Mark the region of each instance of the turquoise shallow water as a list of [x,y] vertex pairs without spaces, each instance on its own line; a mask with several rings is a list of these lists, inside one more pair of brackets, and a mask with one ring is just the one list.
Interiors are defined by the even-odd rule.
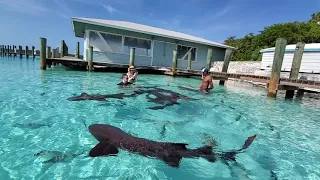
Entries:
[[[87,101],[72,102],[65,99],[84,92],[91,94],[108,94],[122,92],[129,93],[133,90],[119,90],[115,84],[119,82],[121,74],[113,73],[92,73],[72,71],[67,71],[62,67],[56,67],[43,71],[39,71],[39,61],[0,57],[1,82],[0,107],[0,179],[277,179],[320,179],[320,138],[319,134],[320,120],[319,100],[308,99],[301,101],[284,101],[281,97],[276,100],[268,99],[264,90],[251,87],[246,87],[230,82],[227,87],[219,86],[215,83],[214,93],[205,97],[194,93],[179,90],[176,85],[188,85],[197,86],[200,81],[196,79],[174,78],[168,76],[150,75],[139,75],[138,85],[159,85],[163,88],[173,90],[188,96],[203,99],[196,101],[187,101],[179,100],[180,105],[175,105],[162,110],[152,110],[147,108],[156,104],[146,102],[145,95],[121,100],[112,99],[107,102]],[[236,156],[238,164],[231,164],[230,167],[220,161],[210,163],[203,159],[183,159],[179,169],[172,168],[159,160],[148,158],[122,151],[115,157],[91,158],[86,155],[98,143],[88,131],[86,126],[95,123],[106,123],[116,126],[133,135],[159,141],[178,142],[189,143],[188,149],[202,146],[208,137],[214,138],[217,142],[218,150],[225,151],[240,148],[248,136],[257,134],[257,138],[245,152]],[[70,156],[54,163],[44,161],[64,155]],[[33,155],[44,150],[49,151],[37,156]]]

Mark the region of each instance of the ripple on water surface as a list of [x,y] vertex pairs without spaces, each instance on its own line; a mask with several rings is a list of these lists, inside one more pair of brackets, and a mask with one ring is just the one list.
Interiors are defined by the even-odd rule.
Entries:
[[[62,67],[54,67],[45,71],[39,71],[39,60],[16,59],[0,57],[1,82],[0,107],[0,178],[7,179],[103,179],[109,178],[114,179],[273,179],[320,179],[320,152],[319,119],[320,115],[319,101],[309,98],[302,100],[284,101],[282,97],[276,100],[268,99],[263,90],[238,84],[230,83],[225,87],[216,85],[212,95],[205,96],[177,89],[177,85],[197,87],[199,80],[155,75],[139,75],[138,85],[158,85],[165,89],[169,89],[200,100],[194,101],[179,100],[179,104],[160,110],[147,109],[157,105],[147,101],[145,94],[134,98],[112,99],[106,102],[90,101],[84,101],[72,102],[65,99],[85,92],[95,94],[107,94],[123,92],[131,94],[132,90],[120,90],[114,85],[120,81],[120,74],[114,73],[91,73],[66,70]],[[216,139],[218,151],[226,151],[240,148],[248,136],[257,134],[257,138],[245,152],[237,155],[237,162],[227,164],[221,161],[211,163],[203,159],[182,159],[180,168],[176,169],[171,167],[159,160],[148,158],[122,151],[115,157],[91,158],[86,155],[97,143],[86,128],[92,123],[107,123],[118,127],[136,136],[159,141],[188,143],[190,148],[198,148],[211,139]]]

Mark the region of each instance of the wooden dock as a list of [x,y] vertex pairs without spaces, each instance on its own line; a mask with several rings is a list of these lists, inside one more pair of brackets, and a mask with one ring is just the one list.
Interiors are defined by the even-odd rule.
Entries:
[[[276,40],[276,45],[271,76],[262,76],[227,73],[230,60],[235,50],[228,49],[226,50],[222,70],[222,72],[209,72],[214,80],[219,80],[219,85],[224,85],[224,82],[231,79],[250,82],[255,84],[264,85],[268,90],[268,97],[276,97],[278,90],[286,90],[286,98],[293,98],[295,92],[297,89],[297,95],[302,96],[304,92],[320,92],[320,82],[310,80],[298,79],[301,61],[304,47],[304,43],[302,42],[297,43],[296,49],[289,78],[280,78],[281,68],[284,56],[287,41],[281,37]],[[40,56],[40,69],[44,70],[57,64],[61,64],[67,68],[75,70],[103,72],[118,72],[127,73],[129,65],[134,65],[135,55],[135,48],[130,48],[130,58],[127,64],[115,64],[95,62],[93,60],[93,46],[86,47],[86,62],[79,53],[79,43],[78,41],[74,56],[68,53],[68,47],[63,39],[61,42],[60,53],[59,52],[59,48],[52,48],[48,46],[46,38],[40,38],[40,51],[38,54],[33,45],[30,51],[27,46],[24,51],[20,45],[19,47],[6,45],[0,45],[0,55],[17,56],[18,54],[21,58],[24,54],[27,58],[30,54],[34,57],[38,55]],[[140,66],[136,67],[140,74],[163,74],[173,76],[193,77],[200,78],[202,74],[201,70],[191,70],[191,53],[188,53],[188,62],[187,69],[179,69],[177,61],[177,51],[173,50],[173,58],[172,67]],[[204,66],[209,69],[212,61],[212,52],[209,48],[208,51],[207,58]]]
[[[171,69],[162,67],[150,66],[142,66],[135,68],[142,74],[162,74],[174,76],[192,77],[196,77],[200,78],[202,73],[200,70],[189,70],[177,69],[176,72],[172,72]],[[270,81],[270,77],[266,76],[249,75],[243,74],[239,74],[220,72],[210,72],[210,74],[214,80],[226,80],[235,79],[257,83],[261,83],[266,84],[267,88]],[[304,80],[300,79],[284,78],[280,78],[280,83],[277,84],[277,90],[297,90],[305,88],[320,89],[320,81]],[[70,69],[86,71],[87,70],[88,62],[81,59],[76,58],[73,56],[65,56],[62,58],[48,58],[47,61],[54,63],[59,63]],[[106,63],[101,63],[93,62],[93,67],[94,71],[99,72],[121,72],[126,73],[129,65],[112,64]]]

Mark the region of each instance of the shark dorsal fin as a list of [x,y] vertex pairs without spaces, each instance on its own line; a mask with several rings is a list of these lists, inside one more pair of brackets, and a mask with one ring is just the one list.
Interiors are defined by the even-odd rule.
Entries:
[[111,156],[109,155],[113,156],[117,154],[119,152],[117,148],[111,144],[110,144],[107,142],[100,142],[93,148],[92,148],[89,154],[90,157],[107,156]]

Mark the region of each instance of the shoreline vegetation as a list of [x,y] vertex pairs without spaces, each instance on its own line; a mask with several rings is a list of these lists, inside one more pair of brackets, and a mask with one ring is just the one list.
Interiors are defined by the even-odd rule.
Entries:
[[297,22],[290,22],[282,23],[264,27],[258,34],[250,33],[241,38],[237,38],[236,36],[231,36],[227,38],[224,42],[224,44],[239,48],[234,54],[231,61],[261,61],[262,55],[259,51],[266,48],[274,47],[277,38],[281,37],[286,39],[288,44],[295,44],[298,42],[302,41],[306,43],[320,43],[320,11],[311,15],[311,19],[307,21]]

